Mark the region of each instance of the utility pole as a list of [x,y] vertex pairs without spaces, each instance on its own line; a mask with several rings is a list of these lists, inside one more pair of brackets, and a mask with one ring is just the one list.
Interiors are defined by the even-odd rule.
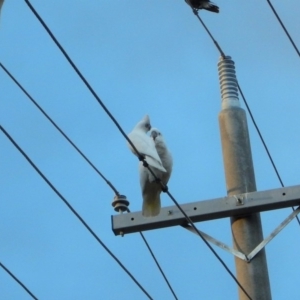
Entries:
[[[238,89],[234,63],[229,56],[220,58],[218,65],[222,99],[222,109],[219,115],[219,119],[227,191],[228,196],[256,191],[256,186],[247,123],[245,111],[240,106],[238,95]],[[247,262],[236,257],[235,259],[237,278],[240,283],[254,300],[271,300],[271,293],[267,265],[265,250],[263,249],[252,261]],[[243,253],[250,253],[263,239],[262,226],[259,212],[251,214],[231,217],[231,225],[234,248]],[[239,300],[249,299],[241,289],[239,289]],[[243,199],[238,199],[242,206]]]
[[[222,56],[218,64],[222,98],[222,109],[219,115],[219,119],[227,190],[227,196],[218,198],[181,204],[179,209],[178,204],[166,207],[162,207],[159,215],[149,218],[143,216],[141,211],[135,212],[122,213],[128,210],[129,201],[122,195],[116,196],[113,201],[113,208],[122,214],[112,216],[112,229],[115,235],[123,236],[131,233],[175,226],[180,226],[194,233],[200,233],[189,224],[191,219],[192,223],[230,217],[232,230],[234,249],[201,231],[202,237],[210,243],[235,256],[237,280],[253,300],[271,300],[271,293],[266,259],[265,246],[286,226],[300,213],[300,185],[263,191],[256,191],[256,187],[247,122],[245,112],[240,106],[238,95],[238,87],[235,72],[234,62],[227,56]],[[262,225],[259,212],[285,208],[299,206],[263,240]],[[239,288],[239,300],[250,300],[245,293]]]

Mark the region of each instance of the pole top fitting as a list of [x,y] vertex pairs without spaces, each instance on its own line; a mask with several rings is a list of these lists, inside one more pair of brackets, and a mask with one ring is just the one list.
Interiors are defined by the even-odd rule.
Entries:
[[234,62],[231,58],[230,56],[221,56],[218,63],[219,80],[220,84],[222,101],[222,109],[224,109],[232,107],[240,107],[240,104],[238,96],[238,89]]
[[115,211],[120,213],[127,212],[129,211],[128,207],[130,203],[127,199],[125,195],[116,195],[113,200],[112,202],[112,206],[113,206]]

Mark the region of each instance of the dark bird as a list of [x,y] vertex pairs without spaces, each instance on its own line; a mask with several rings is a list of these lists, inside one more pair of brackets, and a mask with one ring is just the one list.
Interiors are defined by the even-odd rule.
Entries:
[[1,12],[1,8],[3,4],[4,0],[0,0],[0,10]]
[[193,8],[196,9],[204,9],[212,12],[219,13],[219,7],[214,4],[208,0],[185,0],[185,2]]

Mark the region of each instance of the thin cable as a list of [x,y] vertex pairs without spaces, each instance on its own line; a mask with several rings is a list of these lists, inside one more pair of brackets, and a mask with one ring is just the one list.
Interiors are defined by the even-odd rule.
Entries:
[[[237,85],[240,93],[245,104],[251,119],[255,127],[258,134],[265,149],[270,160],[274,170],[280,183],[283,188],[284,186],[284,185],[280,175],[275,164],[267,146],[262,135],[258,126],[253,116],[249,106],[243,93],[240,87],[238,82],[237,81]],[[297,214],[296,218],[298,222],[299,226],[300,225],[300,221],[298,216]],[[295,209],[296,208],[292,207],[293,211],[295,211]]]
[[[143,233],[141,232],[139,232],[150,253],[158,268],[162,275],[170,290],[176,300],[178,300],[178,299],[173,289],[166,276],[161,267],[152,250]],[[130,211],[128,207],[127,208],[127,212],[130,213]],[[120,212],[122,213],[121,210]]]
[[50,117],[41,107],[31,96],[22,86],[13,76],[4,66],[0,61],[0,66],[6,73],[18,86],[26,95],[31,101],[41,112],[52,124],[67,140],[77,151],[86,161],[102,178],[115,193],[117,195],[119,195],[119,193],[115,187],[113,185],[95,166],[83,153],[72,141],[60,128]]
[[[172,287],[167,278],[160,265],[153,252],[144,235],[142,232],[139,232],[150,253],[158,268],[162,275],[170,290],[176,300],[178,300],[178,299]],[[127,208],[127,212],[129,213],[130,212],[129,208]]]
[[19,151],[24,157],[28,162],[44,180],[66,205],[79,220],[92,235],[97,241],[108,253],[119,265],[136,284],[144,293],[149,299],[153,299],[141,285],[135,278],[121,262],[109,249],[101,240],[97,235],[91,228],[77,212],[71,205],[60,193],[54,186],[38,168],[27,155],[13,139],[1,125],[0,124],[0,129],[6,136],[11,142]]
[[147,247],[158,268],[160,271],[167,284],[175,299],[178,300],[178,299],[173,289],[168,280],[161,267],[154,254],[147,241],[142,232],[139,232]]
[[121,133],[134,150],[136,153],[140,161],[144,160],[143,156],[141,156],[136,148],[130,139],[129,139],[124,131],[117,121],[107,108],[100,98],[85,78],[71,59],[67,53],[58,41],[40,16],[28,0],[25,0],[25,2],[36,17],[50,36],[54,42],[61,51],[67,60],[81,79],[92,94],[101,106],[117,127]]
[[274,14],[282,27],[290,41],[298,55],[300,58],[300,53],[292,38],[287,30],[284,25],[276,11],[270,1],[271,0],[267,0],[268,3]]
[[33,299],[38,300],[38,299],[24,284],[11,272],[0,262],[0,266],[17,282]]
[[[30,95],[22,86],[12,75],[3,65],[0,61],[0,63],[1,68],[7,73],[7,74],[18,86],[34,104],[43,114],[55,127],[71,144],[79,153],[90,165],[102,178],[112,189],[119,197],[119,193],[113,185],[105,177],[92,163],[79,149],[68,137],[58,126],[48,115],[37,103]],[[142,233],[140,233],[142,238],[144,241],[148,249],[156,264],[167,284],[175,298],[176,299],[178,299],[175,294],[174,291],[171,286],[162,269],[159,264],[150,247]]]
[[263,145],[271,162],[271,163],[278,178],[282,187],[284,187],[283,181],[282,180],[280,176],[276,166],[274,162],[262,135],[258,126],[255,120],[248,104],[246,100],[238,82],[237,81],[237,85],[240,93],[248,111],[251,119],[255,127]]
[[217,42],[214,38],[213,35],[212,35],[207,27],[200,17],[198,13],[198,10],[192,7],[191,7],[193,12],[201,23],[208,34],[211,38],[216,47],[220,53],[221,56],[225,58],[225,55],[223,51]]
[[[50,36],[54,42],[61,51],[73,68],[74,70],[82,80],[93,95],[104,110],[115,124],[123,136],[135,151],[139,159],[139,160],[143,162],[144,167],[147,167],[150,172],[154,177],[161,185],[163,189],[178,207],[186,218],[189,223],[193,226],[195,230],[218,259],[229,273],[230,275],[244,292],[248,297],[250,299],[251,299],[245,290],[238,281],[233,274],[219,256],[202,236],[200,232],[197,229],[194,224],[181,208],[177,202],[172,195],[168,192],[168,188],[160,181],[151,169],[148,164],[143,157],[138,151],[132,142],[125,133],[122,128],[104,104],[85,78],[78,69],[64,49],[60,44],[48,27],[33,7],[28,0],[25,0],[25,2],[36,17]],[[218,48],[222,56],[222,49]],[[217,43],[215,43],[217,47]]]

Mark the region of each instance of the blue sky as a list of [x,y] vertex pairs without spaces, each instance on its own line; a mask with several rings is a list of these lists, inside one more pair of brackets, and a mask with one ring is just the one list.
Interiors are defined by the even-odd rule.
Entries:
[[[169,184],[170,190],[180,204],[226,196],[226,191],[218,119],[221,106],[217,67],[219,54],[201,25],[183,0],[157,0],[43,1],[31,0],[33,5],[123,128],[128,133],[145,114],[150,115],[152,125],[161,130],[173,155],[174,169]],[[39,299],[147,299],[127,275],[94,239],[2,133],[0,137],[0,246],[0,261],[22,280]],[[138,175],[137,160],[128,149],[123,137],[75,73],[24,2],[11,0],[5,2],[2,8],[0,26],[0,52],[1,62],[110,181],[129,199],[131,212],[140,210],[142,204]],[[238,79],[286,187],[299,184],[300,160],[299,156],[300,60],[265,1],[218,1],[219,14],[201,11],[201,16],[227,55],[231,56],[235,62]],[[154,299],[173,299],[138,233],[116,238],[111,229],[111,223],[113,192],[34,106],[9,77],[1,69],[0,74],[1,97],[0,122],[65,198],[69,201],[104,242],[132,273]],[[200,239],[179,227],[144,232],[179,299],[237,299],[237,285]],[[295,220],[266,247],[267,258],[273,299],[294,299],[298,297],[299,244],[300,228]],[[264,190],[281,187],[251,121],[248,117],[257,189]],[[299,25],[300,3],[294,0],[285,3],[277,0],[272,2],[299,48],[300,46]],[[197,224],[198,228],[231,246],[230,220],[225,219]],[[0,268],[1,299],[30,299],[26,292]],[[290,213],[291,209],[261,213],[265,237]],[[215,249],[234,273],[235,269],[233,257],[225,252]],[[163,206],[173,205],[167,195],[162,195]]]

